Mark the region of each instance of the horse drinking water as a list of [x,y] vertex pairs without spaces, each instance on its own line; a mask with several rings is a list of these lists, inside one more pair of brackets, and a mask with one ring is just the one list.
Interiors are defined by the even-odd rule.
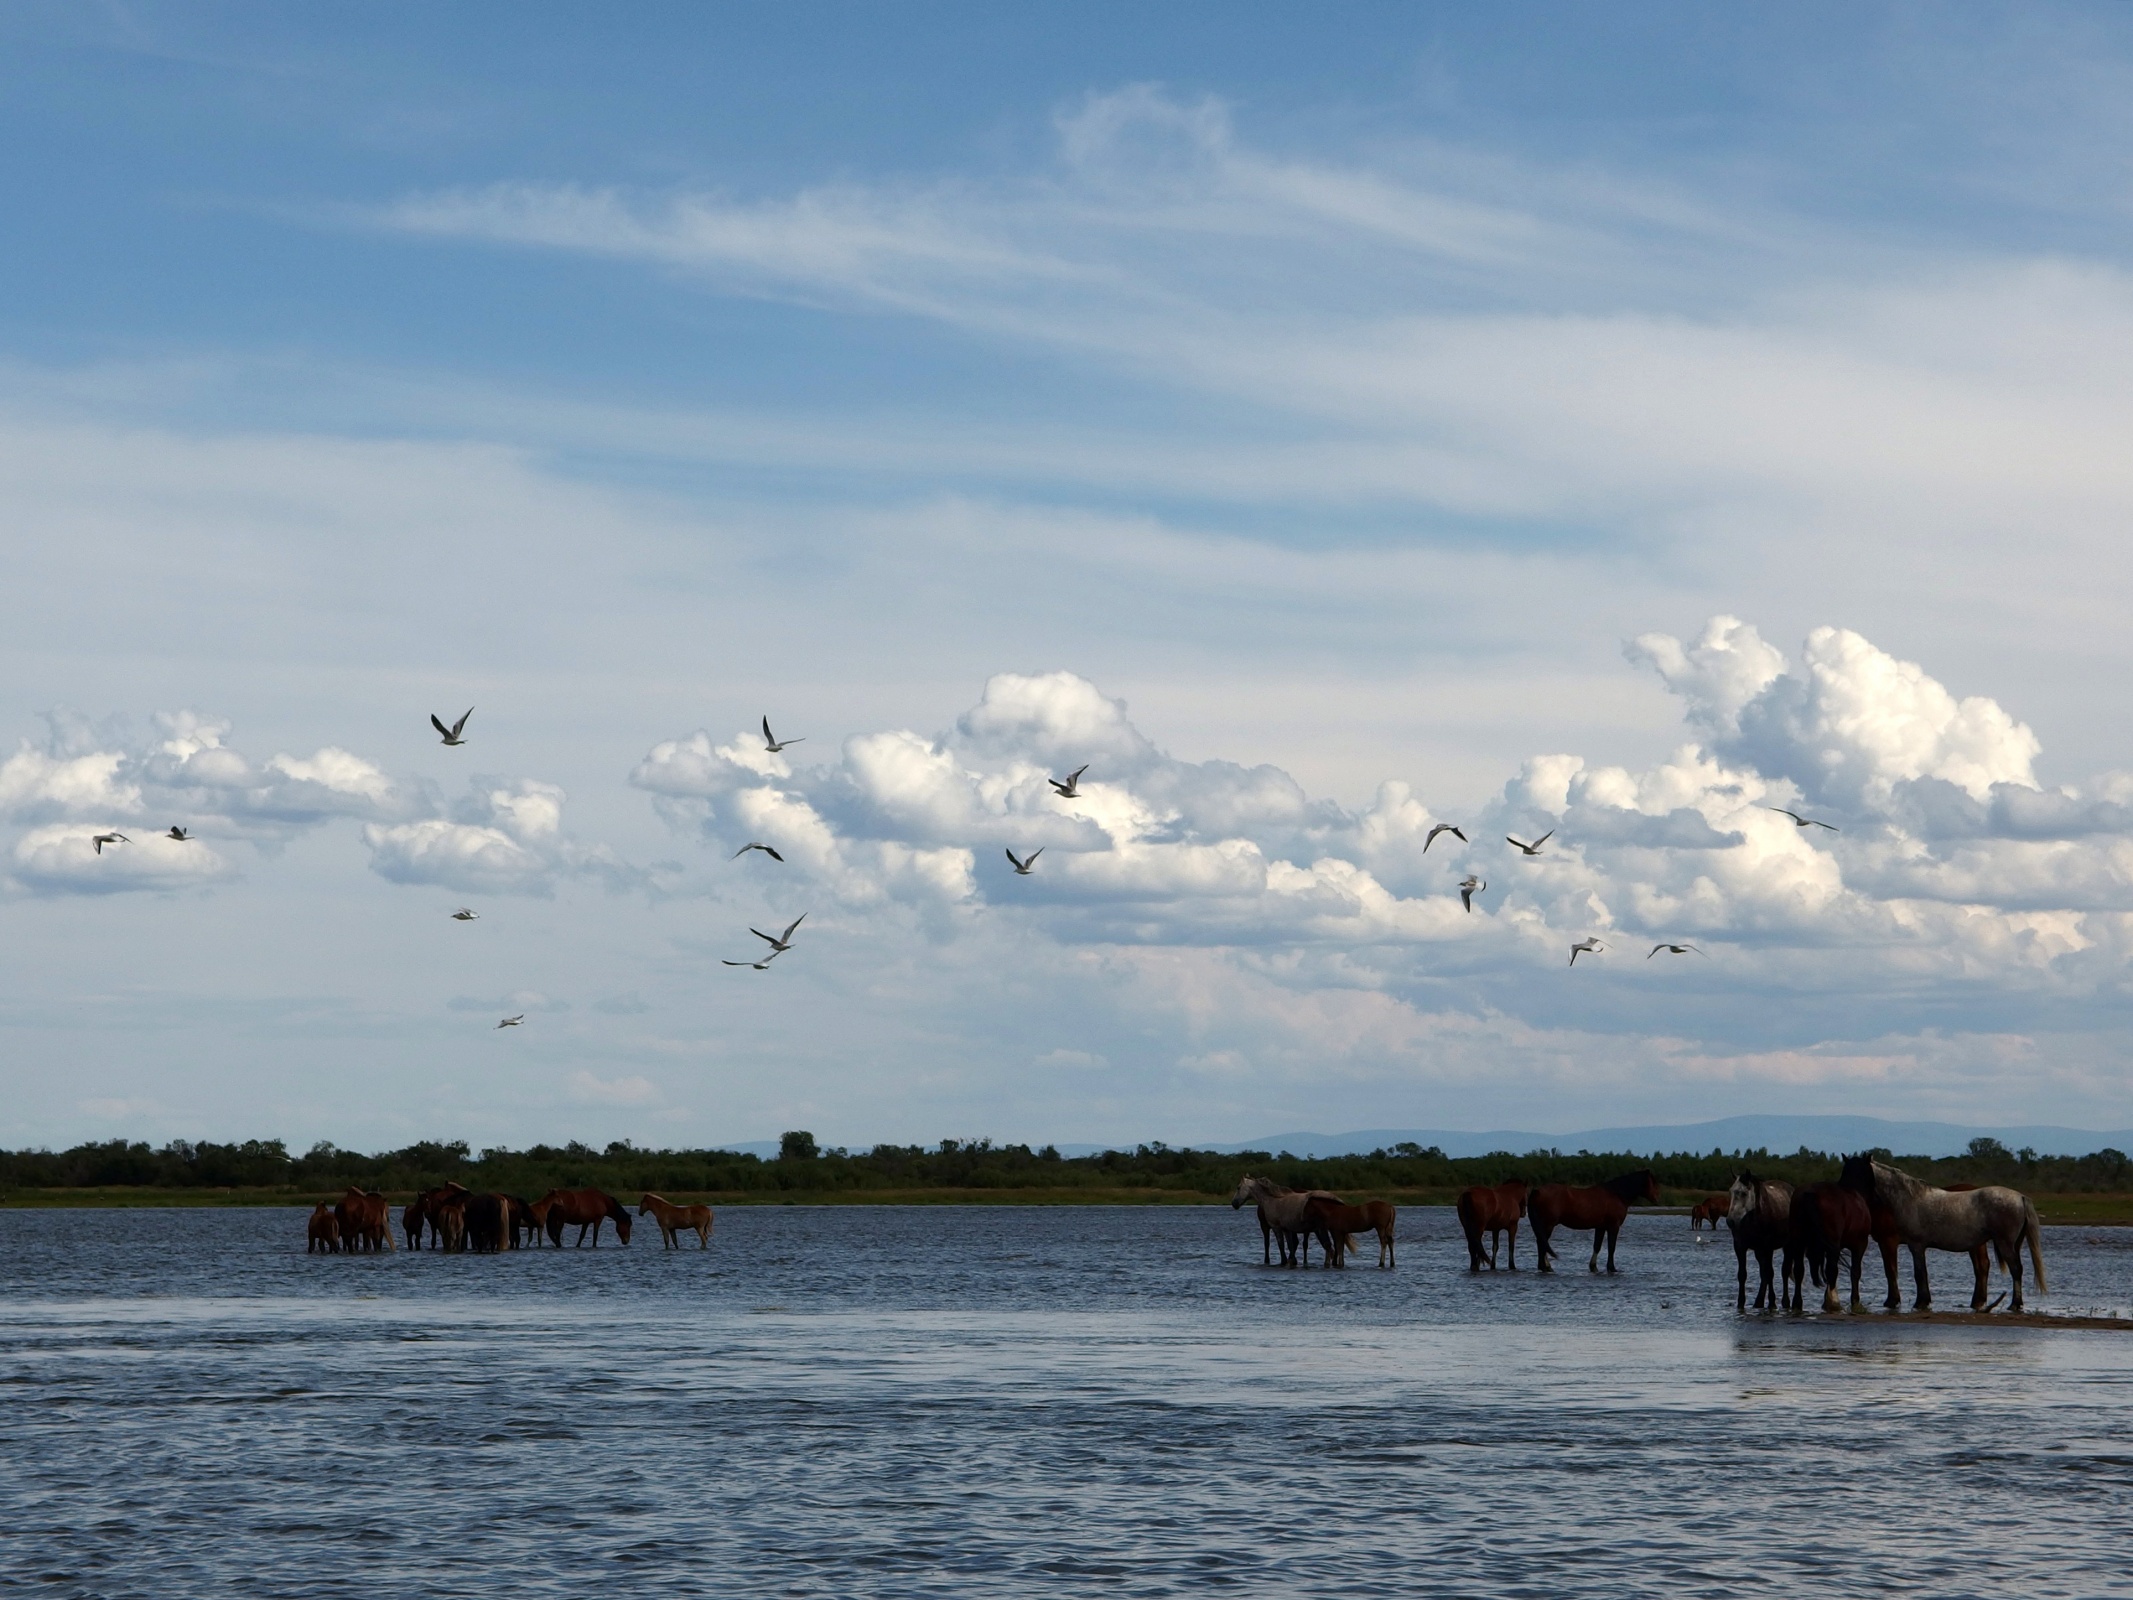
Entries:
[[615,1197],[595,1188],[572,1190],[551,1190],[536,1206],[544,1206],[547,1231],[550,1242],[560,1248],[564,1226],[575,1224],[579,1229],[576,1245],[582,1247],[590,1229],[593,1245],[597,1249],[601,1223],[612,1219],[622,1245],[629,1244],[632,1227],[630,1214]]
[[1548,1239],[1557,1226],[1576,1231],[1593,1230],[1593,1249],[1588,1269],[1596,1272],[1603,1241],[1606,1247],[1609,1273],[1615,1272],[1615,1248],[1630,1202],[1658,1205],[1660,1199],[1655,1178],[1649,1169],[1619,1175],[1598,1186],[1574,1187],[1564,1184],[1544,1184],[1528,1198],[1527,1211],[1539,1256],[1539,1269],[1547,1273],[1555,1256]]

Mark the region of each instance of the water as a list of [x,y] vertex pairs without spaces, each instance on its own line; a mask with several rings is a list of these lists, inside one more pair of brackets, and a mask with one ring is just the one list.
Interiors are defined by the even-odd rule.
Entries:
[[[2133,1593],[2133,1333],[1933,1326],[1882,1317],[1735,1317],[1730,1250],[1671,1217],[1632,1217],[1615,1278],[1589,1276],[1571,1241],[1562,1274],[1469,1277],[1449,1211],[1406,1211],[1398,1271],[1264,1271],[1255,1223],[1224,1208],[772,1208],[724,1211],[710,1252],[665,1253],[647,1222],[631,1249],[307,1259],[300,1211],[0,1211],[0,1591],[59,1596],[633,1596],[1489,1595],[1550,1597],[1756,1593],[2084,1596]],[[2059,1227],[2045,1236],[2055,1308],[2133,1310],[2133,1232]],[[1938,1256],[1944,1305],[1967,1299],[1964,1263]]]

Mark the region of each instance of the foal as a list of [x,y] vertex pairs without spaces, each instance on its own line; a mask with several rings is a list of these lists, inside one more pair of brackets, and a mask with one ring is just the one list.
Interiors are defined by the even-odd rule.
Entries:
[[709,1206],[701,1203],[686,1205],[675,1204],[658,1195],[647,1192],[641,1195],[638,1216],[653,1215],[662,1235],[665,1248],[679,1248],[679,1234],[684,1229],[692,1229],[698,1233],[701,1249],[708,1249],[708,1239],[714,1225],[714,1214]]

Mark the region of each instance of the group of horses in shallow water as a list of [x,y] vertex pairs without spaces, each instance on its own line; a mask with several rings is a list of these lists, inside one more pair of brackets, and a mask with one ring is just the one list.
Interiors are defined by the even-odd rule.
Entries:
[[1320,1243],[1325,1266],[1340,1267],[1355,1248],[1355,1234],[1372,1231],[1378,1240],[1380,1268],[1391,1268],[1395,1263],[1396,1207],[1380,1199],[1353,1206],[1329,1191],[1293,1191],[1264,1178],[1245,1173],[1231,1197],[1232,1210],[1254,1203],[1262,1230],[1263,1264],[1272,1265],[1274,1241],[1279,1241],[1283,1266],[1308,1265],[1309,1243],[1315,1238]]
[[[622,1244],[629,1244],[634,1220],[621,1201],[599,1189],[552,1189],[536,1200],[495,1192],[475,1192],[453,1181],[415,1195],[400,1215],[408,1248],[487,1253],[547,1244],[561,1249],[565,1228],[577,1226],[576,1246],[598,1246],[602,1226],[611,1221]],[[307,1252],[336,1253],[376,1252],[396,1248],[388,1201],[382,1193],[350,1187],[338,1202],[320,1200],[309,1217]],[[641,1196],[636,1216],[653,1216],[667,1248],[679,1248],[682,1233],[694,1232],[707,1250],[715,1219],[709,1206],[676,1204],[648,1191]]]

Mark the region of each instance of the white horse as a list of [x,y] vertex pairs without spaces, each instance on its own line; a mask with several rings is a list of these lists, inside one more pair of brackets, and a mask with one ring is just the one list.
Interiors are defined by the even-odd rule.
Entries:
[[[1968,1253],[1983,1243],[1991,1242],[1999,1261],[2013,1279],[2011,1311],[2023,1310],[2021,1247],[2027,1241],[2039,1295],[2049,1291],[2041,1252],[2040,1217],[2032,1201],[2017,1191],[1996,1185],[1967,1191],[1949,1191],[1934,1187],[1876,1159],[1872,1164],[1876,1195],[1889,1207],[1913,1256],[1916,1290],[1914,1308],[1929,1309],[1931,1302],[1925,1253],[1928,1248]],[[1972,1308],[1981,1309],[1984,1286],[1980,1280]]]
[[1312,1198],[1338,1199],[1325,1191],[1293,1192],[1266,1179],[1245,1173],[1233,1193],[1231,1203],[1234,1210],[1248,1203],[1256,1204],[1263,1240],[1263,1264],[1271,1264],[1270,1240],[1276,1235],[1281,1236],[1284,1265],[1297,1265],[1299,1248],[1307,1265],[1309,1236],[1317,1230],[1330,1257],[1338,1249],[1323,1231],[1315,1229],[1305,1212]]

